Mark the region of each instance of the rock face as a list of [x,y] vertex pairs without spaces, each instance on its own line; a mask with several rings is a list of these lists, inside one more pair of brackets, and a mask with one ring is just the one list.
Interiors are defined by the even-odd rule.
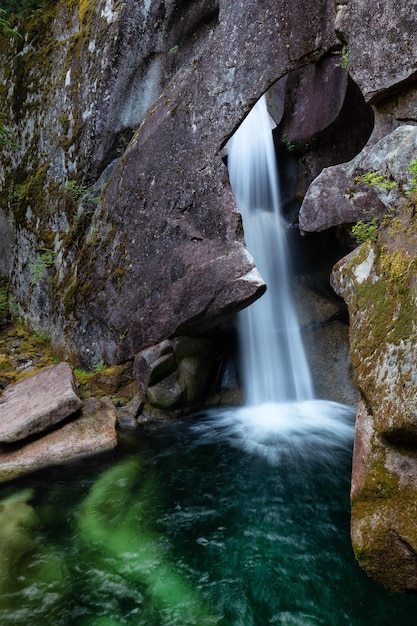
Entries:
[[350,74],[360,88],[368,102],[379,103],[401,87],[416,78],[417,71],[417,43],[414,36],[417,18],[414,8],[397,1],[387,2],[380,0],[373,5],[373,11],[369,11],[369,4],[360,0],[353,0],[346,4],[341,2],[336,24],[339,34],[348,44]]
[[415,412],[416,383],[414,373],[415,353],[416,241],[413,203],[409,204],[407,194],[415,185],[415,174],[410,169],[417,156],[416,131],[417,115],[415,79],[416,71],[416,45],[414,37],[417,15],[399,3],[378,2],[378,21],[371,15],[366,4],[358,0],[339,6],[335,29],[345,42],[349,57],[349,73],[373,108],[375,123],[374,131],[362,151],[348,162],[325,168],[310,186],[304,198],[299,217],[300,227],[304,232],[317,232],[362,220],[362,238],[369,240],[335,266],[332,279],[335,289],[347,301],[350,318],[350,343],[356,383],[360,394],[357,414],[352,481],[352,541],[357,559],[367,573],[389,589],[402,592],[417,592],[416,536],[411,521],[414,515],[416,463],[414,451],[416,439]]
[[416,43],[414,34],[417,23],[417,13],[400,3],[377,2],[371,14],[366,3],[354,0],[337,6],[336,31],[345,45],[345,53],[349,61],[349,73],[361,90],[366,102],[372,105],[375,122],[373,131],[366,145],[357,156],[347,162],[325,168],[312,183],[304,197],[299,216],[300,228],[305,232],[323,232],[360,221],[362,225],[360,235],[365,243],[336,265],[332,277],[332,285],[348,304],[350,320],[350,348],[360,399],[358,404],[352,476],[352,542],[358,561],[369,575],[391,590],[417,593],[417,537],[414,531],[416,468],[415,444],[416,440],[415,405],[416,258],[415,195],[408,195],[415,186],[415,161],[417,154]]
[[60,364],[42,369],[40,373],[8,387],[0,398],[0,443],[11,443],[48,429],[62,421],[74,413],[82,406],[82,402],[75,390],[75,385],[71,367],[65,363]]
[[[4,210],[15,234],[12,291],[23,316],[37,329],[51,332],[53,341],[61,355],[78,359],[84,367],[104,360],[109,364],[132,358],[137,352],[175,334],[202,333],[260,296],[264,288],[244,247],[240,220],[219,151],[257,98],[279,77],[340,45],[334,31],[334,2],[322,0],[311,7],[307,0],[265,6],[265,2],[153,3],[151,8],[130,0],[119,3],[97,0],[73,12],[65,1],[33,23],[18,51],[20,87],[7,93],[1,106],[22,136],[21,147],[11,152],[3,180]],[[4,81],[17,84],[17,68],[9,57]],[[117,154],[124,153],[112,171],[105,168]],[[49,33],[41,42],[36,36],[36,29]],[[96,184],[92,191],[81,200],[85,187]],[[309,23],[298,20],[308,9]],[[51,70],[39,73],[39,63]],[[58,51],[51,43],[59,40]],[[125,146],[137,127],[133,140]]]
[[335,298],[324,297],[305,280],[301,280],[298,284],[294,285],[294,302],[296,306],[306,355],[311,368],[312,381],[316,397],[333,401],[348,405],[355,406],[358,398],[358,391],[353,379],[353,371],[349,349],[349,327],[342,315],[340,304]]
[[375,579],[391,590],[403,592],[417,592],[417,534],[412,520],[415,516],[417,465],[415,447],[417,440],[417,379],[415,371],[417,335],[417,225],[414,215],[415,207],[412,203],[380,227],[378,234],[336,265],[332,277],[333,286],[349,305],[351,354],[355,372],[355,377],[361,396],[357,414],[352,479],[352,540],[355,553],[362,567]]
[[[263,36],[263,22],[290,19],[292,10],[278,4],[264,11],[252,3],[239,6],[239,20],[235,8],[226,3],[220,6],[220,20],[202,55],[193,59],[190,67],[180,70],[151,109],[110,178],[92,227],[98,229],[97,246],[84,246],[70,289],[74,289],[74,306],[79,322],[64,334],[71,336],[78,353],[94,343],[86,338],[86,332],[109,363],[126,359],[147,346],[176,333],[203,332],[260,295],[260,280],[252,274],[253,263],[242,246],[240,221],[230,188],[226,169],[220,158],[220,148],[254,100],[292,64],[283,43],[287,36],[272,38]],[[311,55],[312,32],[300,30],[298,45]],[[325,30],[314,35],[320,39],[320,46],[330,46],[333,40]],[[327,2],[317,6],[317,16],[322,24],[327,15]],[[244,59],[256,50],[257,68],[249,68]],[[245,57],[237,62],[238,49]],[[242,49],[243,32],[246,45]]]

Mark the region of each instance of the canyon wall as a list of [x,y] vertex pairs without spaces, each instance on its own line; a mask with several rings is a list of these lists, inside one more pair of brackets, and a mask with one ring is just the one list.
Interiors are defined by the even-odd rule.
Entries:
[[[415,275],[413,162],[417,157],[416,135],[417,111],[417,6],[394,1],[363,2],[245,0],[144,2],[129,0],[73,0],[55,3],[18,24],[23,38],[1,41],[0,107],[18,145],[3,147],[0,175],[0,272],[9,277],[12,314],[34,330],[49,333],[56,355],[89,368],[102,361],[109,365],[131,362],[139,387],[154,388],[161,370],[176,383],[175,407],[195,396],[174,367],[186,370],[192,358],[200,368],[213,332],[263,293],[265,286],[245,245],[240,217],[229,184],[224,145],[257,99],[268,90],[269,107],[278,127],[274,133],[288,191],[283,204],[288,225],[305,236],[293,238],[307,259],[298,269],[301,303],[310,302],[304,318],[313,345],[317,342],[316,330],[330,320],[340,325],[326,334],[332,362],[327,388],[350,385],[344,339],[348,326],[341,321],[343,305],[327,295],[316,316],[310,315],[317,299],[329,285],[329,266],[339,260],[331,282],[349,307],[351,353],[359,395],[352,487],[352,533],[355,552],[362,566],[381,583],[400,592],[417,590],[416,544],[408,525],[413,500],[414,434],[412,402],[416,356],[413,349]],[[357,245],[350,236],[350,225],[362,221],[363,246],[340,262],[340,257]],[[388,557],[397,565],[392,576],[382,575]],[[401,500],[401,524],[390,505]],[[377,519],[379,541],[371,543]],[[193,346],[184,355],[182,345]],[[336,361],[342,363],[336,377]]]

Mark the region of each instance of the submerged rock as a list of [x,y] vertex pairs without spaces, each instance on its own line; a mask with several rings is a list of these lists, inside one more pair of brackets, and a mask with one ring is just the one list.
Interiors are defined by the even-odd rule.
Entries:
[[7,387],[0,399],[0,442],[14,442],[48,429],[54,426],[76,412],[82,406],[82,402],[76,392],[74,379],[71,367],[66,363],[61,363],[57,365],[43,368],[39,373]]
[[28,442],[22,448],[11,450],[3,446],[0,452],[0,482],[5,482],[49,466],[61,464],[69,460],[94,454],[112,449],[117,445],[116,422],[116,411],[110,400],[90,398],[84,401],[79,417],[55,430]]
[[38,519],[32,506],[28,502],[33,495],[33,489],[24,489],[0,501],[0,547],[2,556],[0,564],[0,609],[3,609],[7,594],[13,592],[15,587],[15,572],[22,559],[33,547],[32,535],[34,526],[38,523]]

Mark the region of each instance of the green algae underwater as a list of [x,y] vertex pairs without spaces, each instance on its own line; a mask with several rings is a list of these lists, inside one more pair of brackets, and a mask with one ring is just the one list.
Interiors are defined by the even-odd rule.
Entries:
[[326,402],[315,402],[207,412],[173,423],[146,428],[121,436],[119,449],[111,454],[40,472],[26,480],[0,487],[0,623],[4,626],[27,624],[34,626],[203,626],[318,625],[415,625],[417,598],[391,594],[368,579],[355,563],[349,538],[349,502],[350,470],[354,416],[351,408]]

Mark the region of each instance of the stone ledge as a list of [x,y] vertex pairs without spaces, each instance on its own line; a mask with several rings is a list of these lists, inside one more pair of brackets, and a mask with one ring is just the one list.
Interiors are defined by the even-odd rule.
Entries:
[[0,399],[0,441],[9,443],[18,441],[50,428],[54,426],[76,412],[82,406],[82,402],[77,393],[71,367],[66,363],[61,363],[57,365],[49,366],[32,376],[7,387]]
[[0,483],[15,479],[48,466],[58,465],[70,460],[110,450],[117,446],[116,421],[116,411],[110,400],[104,399],[90,398],[84,401],[79,417],[57,429],[31,441],[17,450],[0,453]]

